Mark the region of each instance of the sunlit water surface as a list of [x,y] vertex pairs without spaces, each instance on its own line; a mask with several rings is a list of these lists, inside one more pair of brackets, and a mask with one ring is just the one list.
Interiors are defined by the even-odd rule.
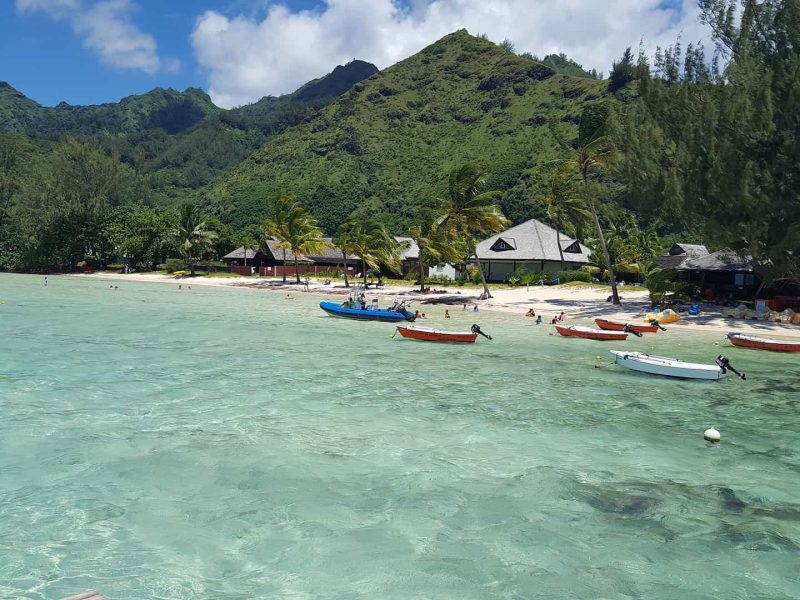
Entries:
[[[57,598],[94,588],[113,599],[258,598],[493,598],[792,599],[800,597],[800,367],[797,357],[732,348],[716,334],[692,334],[678,329],[621,344],[558,338],[523,317],[451,310],[452,320],[443,321],[443,307],[422,307],[434,322],[458,329],[476,322],[495,337],[469,346],[431,344],[391,338],[391,324],[350,322],[325,316],[309,294],[273,292],[114,282],[52,277],[0,275],[0,480],[0,598]],[[748,375],[748,381],[688,382],[629,373],[611,365],[610,348],[632,348],[709,362],[722,350]],[[703,442],[702,431],[713,425],[723,433],[720,445]]]

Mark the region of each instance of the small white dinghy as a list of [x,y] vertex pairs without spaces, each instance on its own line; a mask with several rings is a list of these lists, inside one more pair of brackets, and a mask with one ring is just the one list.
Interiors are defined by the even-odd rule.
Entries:
[[615,364],[635,371],[663,376],[690,379],[715,380],[720,379],[726,375],[729,371],[734,373],[742,379],[745,379],[745,374],[737,371],[731,367],[727,358],[721,355],[717,357],[716,364],[691,363],[672,358],[649,355],[645,353],[633,351],[611,351],[614,357]]

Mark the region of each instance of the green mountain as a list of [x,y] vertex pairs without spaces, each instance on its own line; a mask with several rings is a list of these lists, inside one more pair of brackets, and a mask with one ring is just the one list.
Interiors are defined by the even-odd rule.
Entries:
[[569,75],[576,77],[584,77],[597,78],[596,72],[587,72],[582,66],[566,56],[564,53],[547,55],[540,61],[551,68],[558,73]]
[[157,203],[171,203],[187,197],[225,171],[240,162],[272,136],[311,117],[354,84],[378,71],[374,65],[361,61],[353,61],[346,65],[336,67],[332,73],[306,84],[293,93],[278,97],[266,97],[252,104],[230,110],[219,109],[201,89],[189,88],[183,92],[159,88],[145,94],[126,97],[121,102],[89,106],[71,106],[63,102],[55,107],[44,107],[29,99],[6,83],[0,83],[0,132],[15,132],[38,140],[56,140],[68,136],[92,140],[134,167],[146,180],[151,200]]
[[202,90],[190,88],[183,92],[170,89],[157,88],[146,94],[126,97],[119,102],[85,106],[73,106],[63,102],[54,107],[44,107],[29,99],[5,82],[0,87],[0,115],[4,116],[2,129],[24,133],[32,137],[57,138],[65,134],[86,135],[130,133],[150,129],[163,129],[168,135],[187,130],[208,116],[220,111]]
[[206,202],[237,229],[263,220],[266,204],[285,192],[293,192],[314,212],[328,233],[356,209],[378,215],[397,232],[407,227],[417,210],[445,192],[446,173],[453,165],[474,160],[490,174],[490,187],[505,191],[503,207],[512,218],[521,219],[531,214],[528,175],[532,166],[550,159],[558,152],[551,121],[562,138],[574,139],[583,105],[605,94],[606,82],[559,74],[543,64],[515,54],[462,30],[447,36],[417,54],[361,82],[313,118],[267,140],[262,147],[204,191]]

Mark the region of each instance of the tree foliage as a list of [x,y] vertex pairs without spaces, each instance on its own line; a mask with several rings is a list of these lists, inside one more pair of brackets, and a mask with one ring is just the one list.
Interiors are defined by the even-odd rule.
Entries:
[[466,163],[451,170],[448,179],[448,196],[441,200],[442,212],[437,224],[438,227],[446,228],[452,240],[462,236],[468,250],[467,258],[474,257],[476,262],[486,297],[492,297],[477,255],[475,251],[477,243],[476,236],[498,232],[509,223],[497,205],[498,191],[484,191],[487,181],[485,173],[474,163]]
[[621,136],[624,157],[620,175],[628,182],[630,203],[642,213],[665,224],[671,220],[664,213],[670,213],[678,228],[696,227],[710,245],[729,247],[752,256],[758,273],[767,280],[800,280],[800,230],[797,216],[800,209],[800,91],[800,4],[795,0],[700,0],[702,19],[710,27],[725,67],[719,69],[716,60],[709,65],[698,45],[682,53],[680,43],[656,54],[654,77],[641,80],[641,102],[628,111]]

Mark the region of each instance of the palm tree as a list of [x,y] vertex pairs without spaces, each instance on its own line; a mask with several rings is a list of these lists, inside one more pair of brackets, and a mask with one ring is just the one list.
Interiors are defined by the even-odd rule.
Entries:
[[195,276],[194,263],[195,258],[207,250],[217,235],[207,230],[205,221],[198,206],[185,201],[180,208],[178,227],[172,231],[172,237],[177,241],[180,251],[191,270],[191,274]]
[[590,213],[582,199],[574,195],[574,172],[566,165],[560,165],[551,175],[549,183],[549,193],[544,199],[548,219],[555,225],[558,249],[560,256],[560,271],[564,270],[564,255],[560,240],[560,233],[566,223],[580,224],[588,218]]
[[292,252],[295,266],[296,282],[301,283],[299,271],[299,255],[322,251],[332,245],[323,239],[323,231],[318,227],[316,219],[305,210],[300,202],[296,201],[293,194],[284,194],[279,198],[278,209],[275,219],[267,221],[265,225],[265,233],[278,241],[277,247],[284,250],[284,265],[286,255],[285,250],[288,249]]
[[445,262],[453,263],[462,260],[467,251],[463,241],[463,235],[451,240],[446,228],[439,225],[437,215],[429,210],[424,210],[420,214],[416,224],[409,230],[409,235],[416,243],[419,251],[418,258],[418,276],[421,292],[425,291],[425,278],[426,268]]
[[584,194],[593,222],[598,243],[608,272],[612,290],[612,302],[616,305],[620,304],[615,274],[602,229],[599,221],[598,214],[594,198],[589,188],[590,179],[595,173],[599,173],[611,163],[615,156],[615,150],[611,137],[605,134],[609,113],[608,104],[586,106],[584,109],[579,128],[578,145],[569,158],[556,161],[579,175],[583,185]]
[[242,244],[244,251],[244,266],[247,267],[248,250],[253,247],[257,245],[257,241],[253,237],[249,235],[245,235],[241,237],[240,242]]
[[344,255],[348,253],[355,254],[361,258],[364,285],[367,281],[367,269],[377,269],[382,263],[394,271],[400,271],[400,245],[389,233],[385,226],[375,218],[360,219],[351,217],[339,226],[337,238]]
[[356,220],[348,219],[340,224],[334,237],[333,242],[337,248],[341,251],[343,259],[343,267],[345,283],[345,287],[349,287],[348,269],[347,260],[348,255],[355,254],[356,251],[354,243],[356,232],[354,228],[358,225]]
[[499,232],[508,222],[495,202],[498,191],[480,192],[486,183],[486,175],[474,164],[469,163],[453,169],[450,173],[448,183],[448,197],[442,201],[443,211],[437,222],[437,226],[448,228],[452,240],[461,234],[467,246],[467,258],[474,257],[482,281],[485,297],[492,298],[476,250],[476,241],[473,235]]

